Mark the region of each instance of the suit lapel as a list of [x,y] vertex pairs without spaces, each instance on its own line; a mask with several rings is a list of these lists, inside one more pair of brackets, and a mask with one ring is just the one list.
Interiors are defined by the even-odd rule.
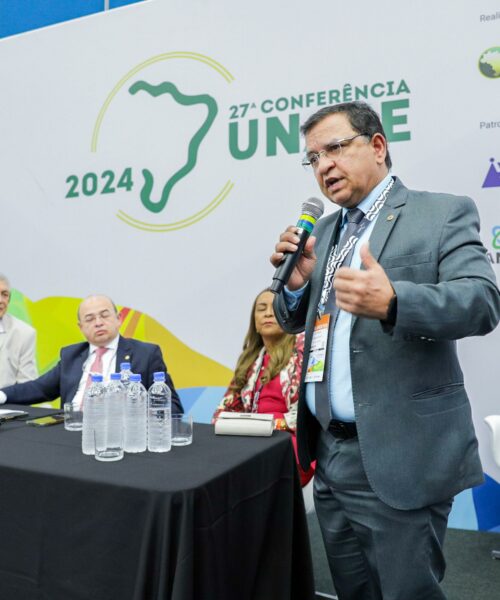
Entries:
[[329,256],[332,248],[338,235],[342,220],[342,210],[340,210],[329,217],[331,221],[328,228],[330,231],[330,235],[324,235],[326,246],[316,250],[318,258],[317,268],[318,276],[318,285],[315,286],[315,293],[311,300],[315,308],[315,313],[320,300]]
[[393,190],[390,194],[380,212],[369,239],[369,243],[370,251],[376,260],[378,260],[386,244],[395,225],[401,211],[406,202],[407,190],[400,181],[396,179]]
[[9,315],[5,314],[2,320],[4,329],[4,333],[0,333],[0,349],[3,347],[6,342],[9,332],[11,328],[11,319]]
[[[81,350],[73,359],[68,360],[61,364],[61,368],[63,372],[61,376],[61,390],[62,404],[66,401],[71,401],[75,396],[82,378],[84,364],[89,355],[89,343],[83,343]],[[65,368],[69,371],[68,376],[65,376],[64,372]],[[68,387],[64,390],[63,379]]]
[[318,262],[322,274],[324,273],[328,260],[329,255],[339,231],[342,219],[342,209],[331,215],[330,233],[327,244],[326,252],[321,252],[322,255]]
[[116,360],[116,370],[118,373],[121,362],[132,362],[132,349],[128,339],[124,338],[120,335],[117,349]]
[[[369,249],[374,258],[378,261],[393,230],[402,209],[406,203],[408,189],[396,178],[392,191],[381,209],[369,239]],[[353,314],[351,325],[351,332],[358,321],[358,317]],[[360,269],[364,269],[363,264]]]

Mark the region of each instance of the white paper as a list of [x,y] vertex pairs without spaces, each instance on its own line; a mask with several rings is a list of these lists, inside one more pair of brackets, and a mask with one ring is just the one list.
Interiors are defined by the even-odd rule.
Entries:
[[0,409],[0,418],[5,417],[11,417],[15,416],[28,415],[29,413],[25,411],[20,410]]

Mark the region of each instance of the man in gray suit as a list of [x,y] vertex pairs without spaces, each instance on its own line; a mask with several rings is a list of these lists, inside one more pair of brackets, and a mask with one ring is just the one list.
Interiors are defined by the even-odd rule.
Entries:
[[[353,102],[323,108],[307,120],[302,129],[306,144],[305,165],[311,168],[324,195],[342,209],[318,222],[314,236],[308,240],[284,291],[275,298],[275,312],[282,327],[292,333],[306,330],[302,387],[298,416],[299,459],[305,470],[316,457],[315,502],[334,584],[340,600],[435,600],[446,598],[440,586],[445,566],[442,549],[448,516],[455,493],[483,482],[471,412],[456,351],[456,339],[489,333],[496,326],[500,315],[500,296],[479,235],[479,216],[470,198],[411,191],[389,173],[391,162],[384,131],[378,116],[366,103]],[[282,234],[270,261],[277,267],[285,254],[297,250],[296,228],[291,226]]]

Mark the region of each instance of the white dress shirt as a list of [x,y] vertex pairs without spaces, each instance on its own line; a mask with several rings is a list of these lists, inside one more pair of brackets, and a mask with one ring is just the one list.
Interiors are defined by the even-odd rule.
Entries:
[[[81,407],[85,390],[87,386],[87,382],[90,374],[90,369],[96,357],[96,352],[97,346],[90,344],[89,347],[89,353],[87,358],[83,365],[82,374],[77,391],[72,401],[73,406]],[[106,345],[108,351],[103,354],[102,359],[103,369],[102,367],[103,380],[106,384],[110,379],[110,374],[116,372],[116,362],[117,348],[119,340],[119,336],[118,336]]]

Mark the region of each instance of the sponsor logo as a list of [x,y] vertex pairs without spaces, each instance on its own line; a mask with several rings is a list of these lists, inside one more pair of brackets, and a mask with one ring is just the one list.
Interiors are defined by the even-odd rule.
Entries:
[[500,163],[495,163],[495,158],[490,158],[490,165],[488,170],[484,181],[482,185],[483,188],[500,187]]
[[492,245],[493,249],[498,250],[500,250],[500,226],[494,226],[492,229]]
[[492,228],[492,234],[491,245],[492,251],[488,252],[488,258],[492,264],[500,264],[500,226],[497,225]]
[[478,65],[481,74],[488,78],[494,79],[500,77],[500,47],[492,47],[486,50],[481,54],[479,58]]

